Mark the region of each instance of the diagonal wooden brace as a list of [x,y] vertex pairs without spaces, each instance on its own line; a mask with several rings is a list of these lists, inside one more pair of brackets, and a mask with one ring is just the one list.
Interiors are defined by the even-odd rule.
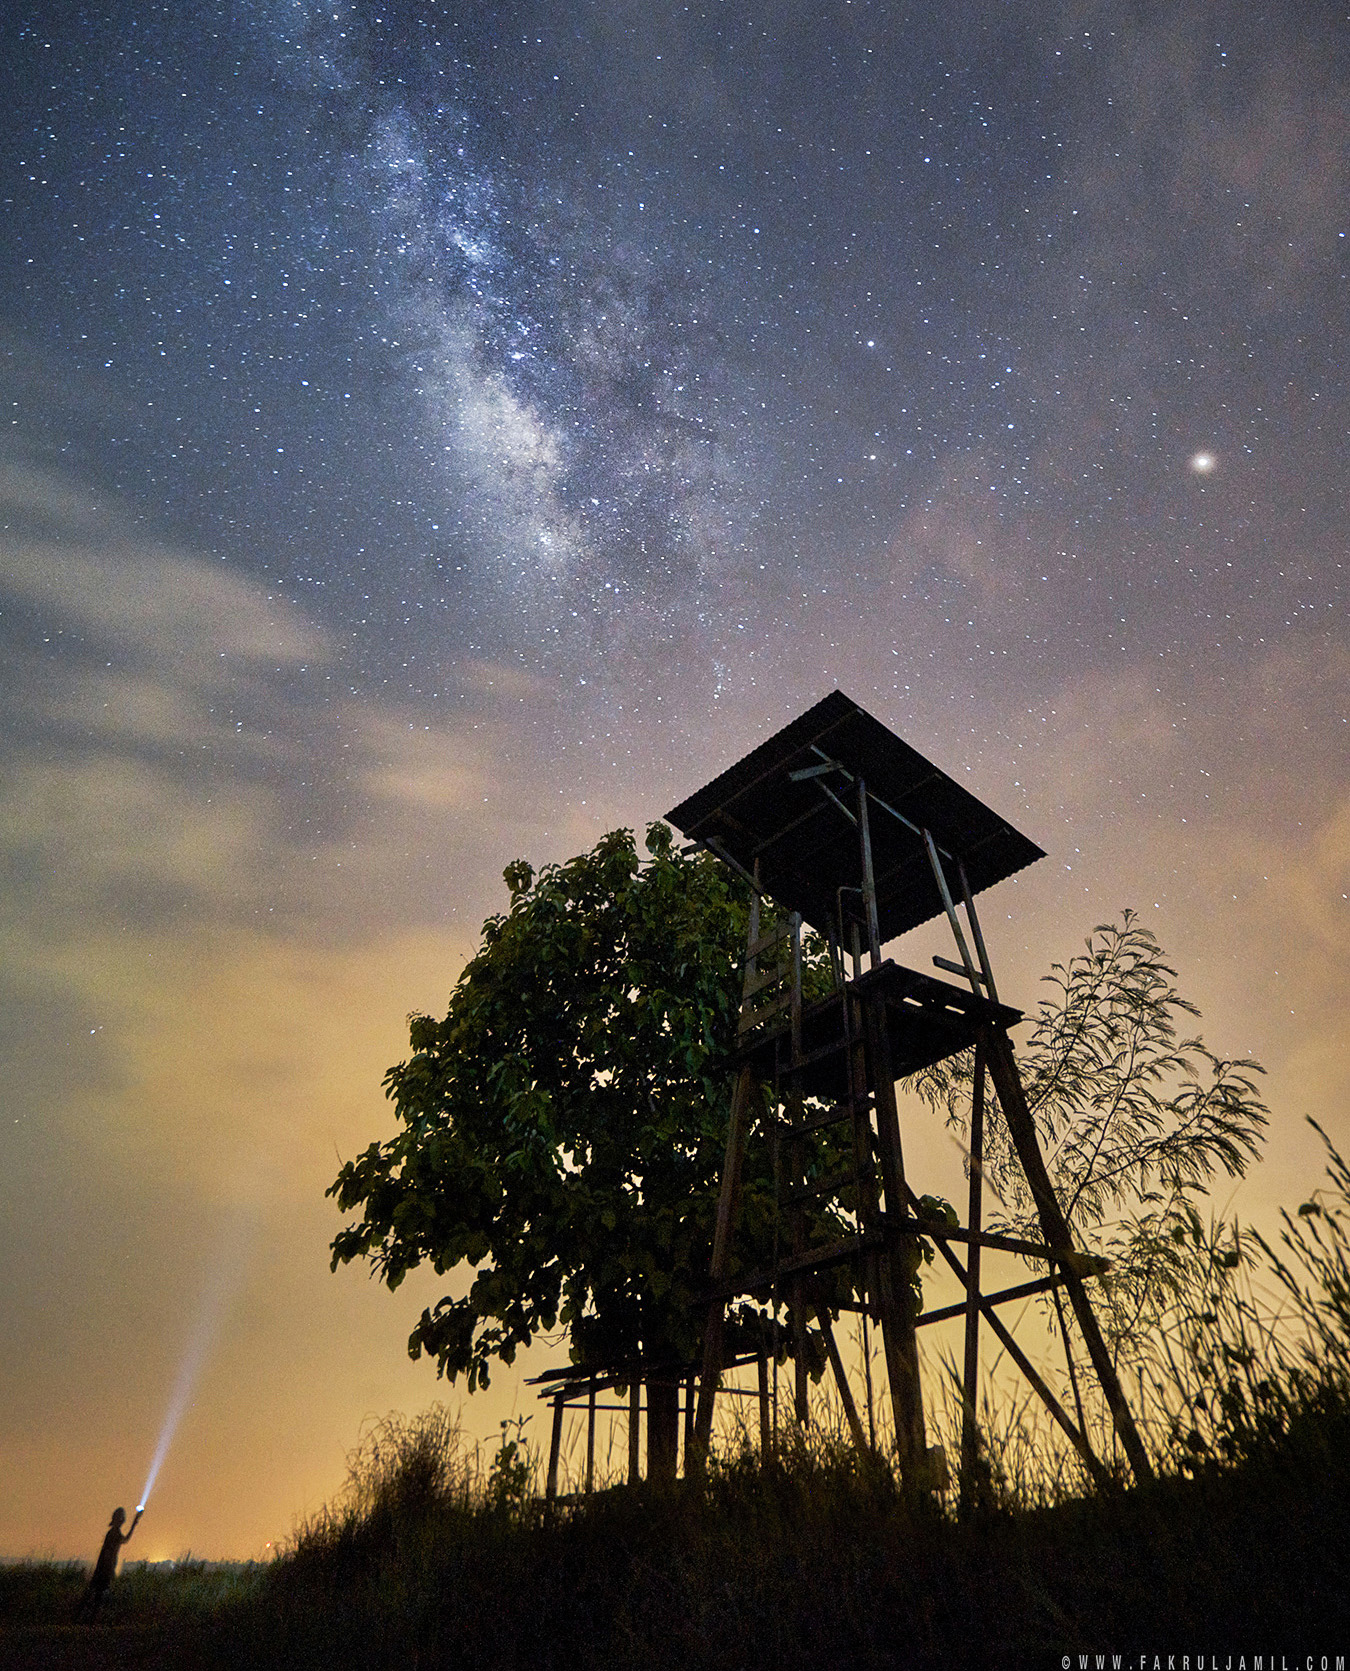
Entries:
[[[980,1040],[1005,1120],[1034,1199],[1046,1243],[1058,1252],[1072,1253],[1073,1240],[1046,1168],[1007,1034],[1000,1028],[989,1026],[984,1029]],[[1110,1409],[1117,1432],[1136,1479],[1152,1478],[1152,1468],[1102,1335],[1083,1282],[1079,1261],[1065,1258],[1061,1263],[1065,1285],[1091,1360]]]

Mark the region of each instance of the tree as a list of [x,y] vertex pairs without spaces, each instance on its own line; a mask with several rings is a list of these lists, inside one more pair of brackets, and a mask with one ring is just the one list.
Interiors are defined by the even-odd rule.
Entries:
[[[524,860],[506,867],[511,909],[484,924],[482,945],[461,974],[444,1019],[410,1016],[411,1056],[385,1075],[401,1130],[344,1166],[328,1192],[342,1210],[364,1213],[334,1238],[332,1264],[368,1257],[391,1290],[423,1260],[444,1275],[465,1264],[476,1271],[468,1292],[425,1309],[408,1341],[413,1358],[427,1351],[451,1380],[464,1373],[470,1390],[487,1385],[493,1359],[510,1364],[518,1348],[562,1326],[578,1365],[686,1364],[699,1350],[731,1085],[726,1059],[735,1043],[747,918],[747,892],[719,862],[677,851],[666,825],[648,830],[649,863],[641,864],[630,831],[613,831],[590,852],[536,875]],[[755,1144],[743,1185],[738,1265],[760,1269],[770,1261],[776,1205],[768,1143]],[[673,1473],[677,1424],[677,1387],[648,1380],[650,1475]],[[728,1348],[771,1339],[767,1306],[746,1300],[729,1319]],[[839,1135],[825,1132],[814,1143],[812,1169],[837,1169]],[[813,1219],[812,1236],[826,1242],[841,1233],[829,1211]],[[852,1279],[844,1271],[831,1278],[839,1298]],[[817,954],[809,979],[829,980]]]

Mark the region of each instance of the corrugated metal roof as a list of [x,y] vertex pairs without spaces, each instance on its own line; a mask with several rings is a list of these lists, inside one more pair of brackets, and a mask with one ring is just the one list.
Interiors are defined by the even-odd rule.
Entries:
[[[721,849],[749,872],[759,860],[761,884],[768,894],[823,933],[835,915],[838,889],[860,887],[861,865],[858,832],[843,807],[856,814],[856,779],[865,780],[882,942],[940,914],[944,908],[920,832],[927,828],[943,855],[963,862],[972,893],[982,891],[1044,856],[1043,850],[837,689],[672,810],[666,818],[688,837]],[[794,782],[792,774],[833,762],[832,770]],[[959,880],[952,865],[949,883],[959,899]]]

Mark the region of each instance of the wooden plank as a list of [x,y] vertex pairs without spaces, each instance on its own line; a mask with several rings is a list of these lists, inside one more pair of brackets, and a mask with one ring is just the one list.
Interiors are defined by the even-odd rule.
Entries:
[[747,977],[743,985],[742,1002],[742,1010],[750,998],[774,985],[780,984],[788,978],[789,969],[785,966],[775,966]]
[[975,1232],[916,1216],[893,1217],[888,1214],[882,1218],[883,1229],[805,1249],[800,1255],[789,1254],[779,1262],[777,1269],[767,1268],[746,1275],[711,1292],[708,1298],[726,1300],[740,1295],[769,1290],[777,1277],[825,1269],[871,1252],[884,1252],[896,1239],[914,1236],[926,1237],[940,1245],[949,1241],[968,1245],[976,1241],[981,1248],[1012,1253],[1058,1265],[1063,1270],[1071,1266],[1080,1279],[1103,1275],[1110,1267],[1107,1259],[1075,1249],[1061,1250],[992,1232]]
[[861,851],[863,898],[869,941],[870,966],[874,969],[881,964],[881,947],[875,878],[867,806],[867,795],[864,778],[859,777],[857,781],[858,810],[857,817]]
[[[696,1372],[698,1365],[694,1360],[650,1360],[636,1359],[615,1365],[605,1370],[593,1370],[589,1367],[570,1365],[525,1378],[525,1384],[545,1389],[539,1396],[550,1401],[557,1392],[563,1395],[567,1403],[571,1404],[586,1393],[593,1373],[600,1392],[619,1385],[630,1386],[634,1377],[656,1372],[681,1378],[692,1370]],[[723,1368],[731,1368],[754,1363],[757,1353],[750,1351],[726,1358]],[[622,1405],[615,1405],[616,1410],[626,1408]]]
[[[817,1114],[807,1117],[794,1128],[785,1121],[780,1121],[780,1132],[794,1131],[799,1135],[806,1135],[853,1118],[853,1107],[848,1101],[834,1104]],[[867,1104],[870,1112],[870,1097]]]
[[1058,1248],[995,1232],[975,1231],[917,1217],[886,1220],[891,1235],[910,1234],[926,1236],[936,1241],[952,1241],[994,1250],[1014,1253],[1026,1258],[1042,1260],[1056,1264],[1082,1278],[1101,1276],[1110,1268],[1110,1262],[1103,1257],[1072,1248]]
[[998,1003],[998,996],[988,952],[984,940],[964,862],[958,859],[957,864],[958,873],[962,888],[967,917],[971,927],[984,984],[988,995],[993,1002]]
[[857,1185],[856,1174],[851,1170],[814,1180],[785,1192],[782,1198],[786,1204],[798,1204],[836,1195],[844,1189],[855,1189]]
[[1111,1477],[1092,1450],[1085,1436],[1076,1426],[1017,1344],[1013,1337],[991,1307],[981,1307],[991,1328],[1004,1348],[1046,1406],[1052,1416],[1067,1435],[1082,1458],[1090,1475],[1099,1487],[1109,1487],[1112,1483]]
[[757,938],[752,937],[747,949],[747,960],[754,960],[764,953],[784,943],[789,937],[789,926],[785,923],[780,927],[776,928],[765,935]]
[[749,1012],[742,1010],[738,1027],[738,1034],[746,1033],[790,1009],[792,1004],[792,995],[789,990],[779,997]]
[[923,835],[931,866],[962,962],[962,971],[968,978],[973,992],[978,994],[980,981],[962,931],[938,852],[931,833],[925,828]]
[[856,816],[828,785],[818,781],[816,785],[850,823],[856,827],[858,821]]
[[859,1257],[867,1251],[884,1249],[884,1239],[880,1236],[861,1235],[844,1239],[805,1250],[801,1255],[789,1255],[780,1261],[776,1271],[772,1268],[762,1269],[712,1291],[710,1299],[723,1301],[740,1295],[773,1289],[776,1277],[791,1276],[800,1271],[819,1271]]
[[842,1052],[848,1047],[845,1040],[841,1038],[824,1045],[803,1053],[800,1062],[793,1065],[800,1067],[805,1067],[813,1065],[817,1062]]

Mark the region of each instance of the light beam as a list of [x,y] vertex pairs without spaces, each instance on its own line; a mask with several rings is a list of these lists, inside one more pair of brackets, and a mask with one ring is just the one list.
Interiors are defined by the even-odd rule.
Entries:
[[255,1220],[251,1213],[239,1215],[228,1229],[221,1254],[206,1285],[175,1381],[148,1474],[136,1508],[143,1511],[211,1348],[217,1338],[245,1273]]

